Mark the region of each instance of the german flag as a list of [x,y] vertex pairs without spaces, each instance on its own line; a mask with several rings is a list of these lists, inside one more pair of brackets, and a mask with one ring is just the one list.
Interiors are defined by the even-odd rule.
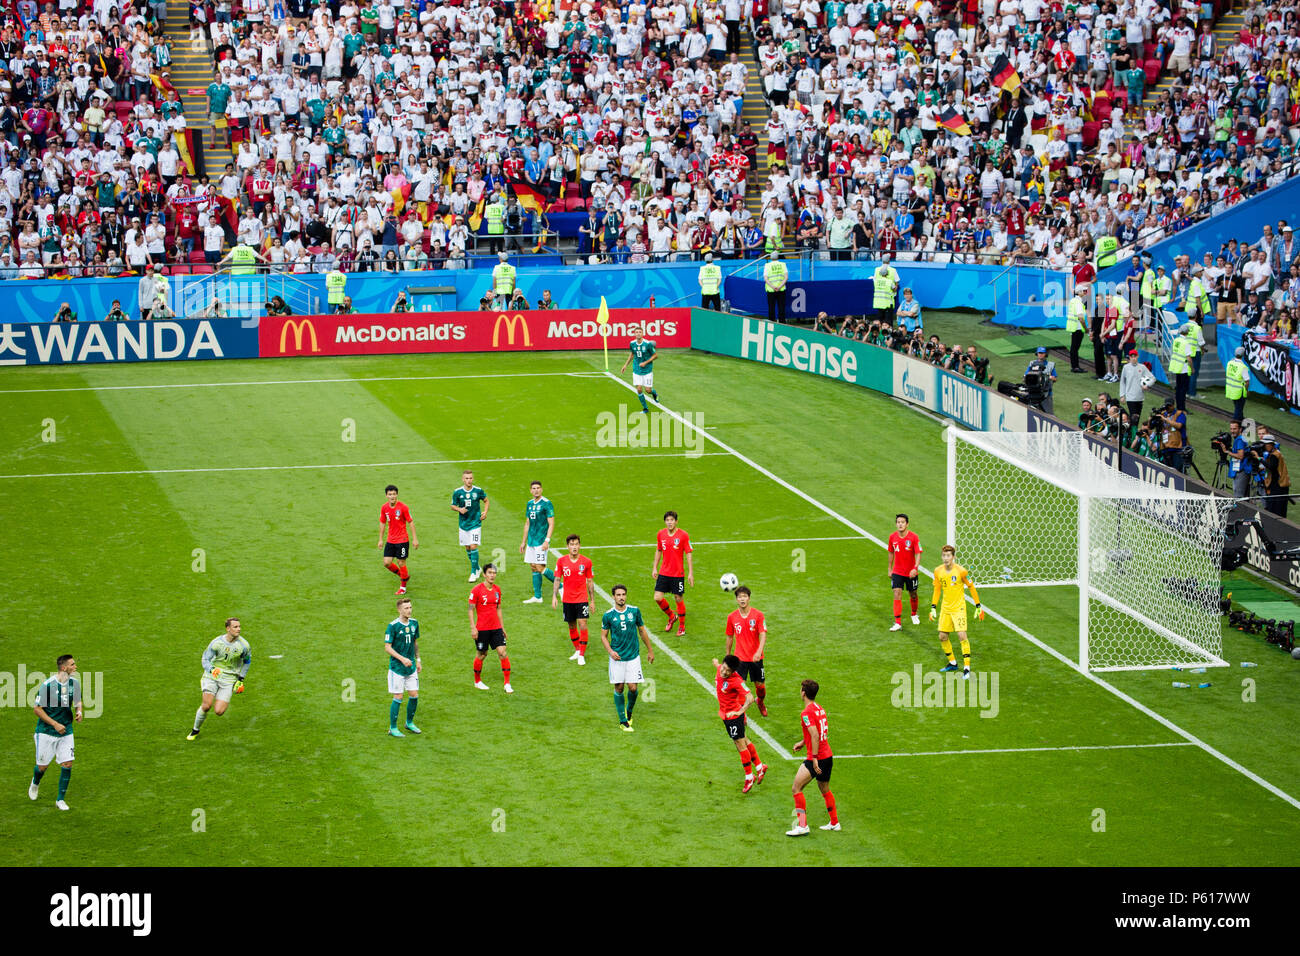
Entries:
[[1014,67],[1005,55],[999,55],[994,62],[991,74],[994,85],[1006,92],[1014,93],[1021,88],[1021,81]]
[[943,110],[938,119],[940,125],[949,130],[960,135],[967,136],[971,134],[971,129],[961,113],[952,107],[948,107]]
[[1046,129],[1048,125],[1048,119],[1046,113],[1040,112],[1035,112],[1031,114],[1030,123],[1031,131],[1037,133]]
[[150,80],[160,93],[163,93],[174,90],[174,88],[167,76],[160,73],[150,73]]
[[468,221],[471,232],[477,233],[481,225],[485,206],[485,197],[481,197],[473,211],[469,215]]
[[193,130],[187,129],[173,132],[173,139],[185,169],[191,176],[196,175],[197,169],[194,145]]
[[516,183],[511,186],[519,200],[521,206],[536,214],[543,214],[546,204],[545,197],[539,192],[526,184]]

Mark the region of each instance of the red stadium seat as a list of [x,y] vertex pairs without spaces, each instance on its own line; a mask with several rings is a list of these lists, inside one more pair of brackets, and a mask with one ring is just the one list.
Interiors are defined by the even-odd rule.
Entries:
[[1095,147],[1098,139],[1098,135],[1101,123],[1095,121],[1084,122],[1082,129],[1082,138],[1084,147],[1088,149]]
[[1112,113],[1112,107],[1111,100],[1106,97],[1099,96],[1094,99],[1092,111],[1095,118],[1099,123],[1109,121]]
[[585,211],[586,207],[586,200],[580,196],[570,196],[565,199],[566,211],[572,212],[575,211]]
[[193,248],[188,256],[188,260],[191,264],[202,263],[206,261],[204,253],[200,248]]
[[1162,65],[1159,60],[1149,59],[1144,63],[1144,70],[1146,77],[1146,82],[1148,87],[1154,87],[1158,82],[1162,69]]
[[212,266],[205,262],[193,264],[191,267],[193,275],[204,275],[213,274],[215,270]]

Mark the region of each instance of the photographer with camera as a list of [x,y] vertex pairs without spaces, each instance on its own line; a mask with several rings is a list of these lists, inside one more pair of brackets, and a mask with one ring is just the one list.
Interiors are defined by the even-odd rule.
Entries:
[[1281,453],[1281,446],[1271,434],[1265,434],[1260,436],[1260,443],[1265,444],[1265,455],[1262,464],[1264,470],[1266,498],[1265,505],[1266,510],[1283,518],[1287,515],[1290,491],[1289,474],[1286,463]]
[[77,313],[73,310],[68,302],[63,302],[56,314],[53,321],[57,323],[74,323],[78,321]]
[[1182,472],[1186,469],[1184,452],[1186,417],[1185,412],[1177,408],[1173,401],[1167,401],[1153,416],[1149,423],[1153,430],[1160,430],[1160,444],[1161,462]]
[[1043,346],[1038,346],[1035,357],[1026,368],[1025,377],[1025,386],[1031,390],[1040,389],[1042,393],[1042,410],[1049,415],[1054,413],[1052,393],[1057,376],[1054,363],[1047,358],[1047,348]]
[[898,306],[896,312],[899,327],[905,328],[908,334],[923,328],[919,301],[915,299],[911,287],[904,289],[902,302]]
[[1139,423],[1132,440],[1128,446],[1133,453],[1146,457],[1154,459],[1158,458],[1158,437],[1152,431],[1148,423]]
[[1081,400],[1081,411],[1078,417],[1077,424],[1079,430],[1086,432],[1091,432],[1095,430],[1094,425],[1096,417],[1091,399],[1085,398]]
[[1258,455],[1254,453],[1242,435],[1242,423],[1238,420],[1233,420],[1229,426],[1229,431],[1215,436],[1211,439],[1211,446],[1219,451],[1228,461],[1234,497],[1241,498],[1248,497],[1254,466],[1258,460]]

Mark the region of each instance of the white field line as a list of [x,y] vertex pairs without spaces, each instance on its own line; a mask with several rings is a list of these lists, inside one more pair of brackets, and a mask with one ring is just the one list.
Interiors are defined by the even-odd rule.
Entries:
[[33,394],[67,392],[88,392],[202,388],[243,387],[400,381],[423,381],[533,377],[603,377],[601,372],[522,372],[510,373],[415,376],[390,376],[334,378],[295,380],[274,380],[227,382],[118,385],[110,386],[91,386],[0,390],[0,394]]
[[978,749],[920,752],[895,752],[872,754],[835,754],[835,759],[880,759],[904,757],[944,756],[957,755],[994,754],[1115,750],[1178,747],[1190,747],[1195,745],[1189,741],[1177,741],[1158,743],[1105,745],[1090,745],[1047,747]]
[[[868,540],[858,535],[847,536],[809,537],[707,541],[692,541],[692,546],[703,545],[740,545],[795,542],[848,541]],[[638,549],[655,550],[655,543],[647,541],[638,543],[605,545],[583,545],[582,550],[613,549]],[[713,456],[724,455],[727,453],[706,453]]]
[[[412,467],[473,463],[486,464],[497,463],[569,461],[682,457],[682,452],[653,452],[640,454],[617,454],[520,458],[458,459],[367,463],[340,463],[288,465],[212,467],[111,471],[0,475],[0,479],[73,478],[79,477],[245,472]],[[693,457],[724,456],[725,452],[704,452]]]
[[[660,638],[647,626],[647,631],[653,644],[666,654],[691,677],[713,698],[716,694],[716,687],[698,672],[683,658]],[[754,721],[746,717],[747,730],[751,730],[785,760],[795,760],[794,756],[774,738]],[[614,604],[612,597],[598,584],[592,581],[593,586],[597,593],[613,608]],[[558,557],[563,555],[564,551],[552,547],[550,551]]]
[[[1272,784],[1197,737],[1087,670],[1079,668],[1075,662],[1044,643],[1018,625],[984,605],[985,613],[1040,649],[1049,654],[1076,672],[1135,708],[1144,714],[1299,810],[1300,800]],[[700,428],[658,402],[652,402],[662,411],[703,436],[708,440],[860,535],[871,540],[882,548],[887,548],[885,543],[856,524]],[[623,388],[635,392],[635,387],[607,371],[607,376]],[[933,577],[932,571],[922,568],[927,577]]]

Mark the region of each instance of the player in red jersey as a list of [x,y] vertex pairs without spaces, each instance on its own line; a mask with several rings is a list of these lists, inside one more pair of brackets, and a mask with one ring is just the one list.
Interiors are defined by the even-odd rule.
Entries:
[[763,779],[768,767],[760,761],[755,748],[745,734],[745,711],[754,699],[748,692],[738,672],[741,661],[734,655],[726,655],[721,663],[715,658],[712,662],[715,668],[715,683],[719,706],[719,713],[729,737],[735,744],[739,753],[744,773],[743,793],[747,793]]
[[[654,596],[655,601],[668,618],[664,633],[671,632],[674,622],[679,622],[678,636],[686,635],[685,619],[686,611],[683,599],[686,581],[694,587],[692,549],[688,533],[677,527],[678,514],[671,510],[664,513],[665,528],[658,532],[652,574],[656,581]],[[676,596],[676,612],[671,608],[667,599],[668,593]],[[685,577],[683,577],[683,559],[685,563]]]
[[893,603],[894,623],[889,630],[894,631],[901,630],[902,598],[905,589],[910,595],[911,624],[920,624],[918,613],[918,588],[921,547],[918,536],[908,529],[909,515],[900,512],[896,516],[896,531],[890,535],[887,548],[889,569],[894,598]]
[[495,585],[496,569],[492,563],[487,563],[483,568],[484,581],[475,586],[468,597],[471,637],[475,644],[476,653],[473,665],[475,688],[482,690],[491,689],[481,679],[483,661],[489,649],[495,649],[498,655],[504,679],[504,691],[508,694],[514,693],[511,683],[511,666],[506,647],[507,640],[501,617],[501,589]]
[[840,826],[834,796],[830,788],[833,757],[828,741],[828,719],[825,711],[815,700],[820,686],[813,680],[804,680],[801,684],[801,698],[805,706],[801,714],[802,740],[791,748],[796,752],[804,750],[808,755],[796,773],[792,788],[797,817],[796,826],[787,832],[788,836],[808,835],[806,801],[802,791],[809,781],[816,779],[828,810],[830,822],[819,829],[839,832]]
[[763,613],[750,605],[751,590],[743,585],[735,589],[738,610],[731,612],[727,620],[725,631],[727,635],[725,653],[731,655],[734,646],[740,665],[737,671],[743,680],[753,680],[760,714],[766,717],[768,713],[765,703],[765,677],[763,656],[766,642],[767,630]]
[[588,622],[594,603],[594,571],[590,560],[580,554],[580,536],[575,533],[567,536],[566,541],[569,553],[557,560],[551,607],[556,608],[562,587],[564,614],[574,652],[568,659],[577,661],[580,666],[585,664],[585,655],[588,644]]
[[385,489],[387,501],[381,508],[381,516],[378,547],[383,547],[383,562],[386,568],[399,577],[400,583],[396,595],[405,594],[409,578],[406,562],[409,549],[418,548],[418,538],[413,527],[413,520],[409,508],[398,499],[398,486],[390,484]]

